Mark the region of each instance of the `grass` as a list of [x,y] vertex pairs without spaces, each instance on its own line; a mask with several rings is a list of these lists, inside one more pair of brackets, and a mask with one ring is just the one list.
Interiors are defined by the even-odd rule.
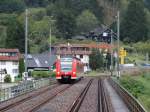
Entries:
[[[141,75],[135,76],[126,76],[123,78],[120,79],[122,80],[126,77],[127,79],[127,77],[131,80],[137,81],[136,82],[141,85],[139,85],[135,87],[132,87],[134,86],[128,83],[130,82],[128,82],[129,80],[126,80],[126,84],[129,86],[125,87],[126,89],[130,88],[129,92],[130,91],[134,96],[135,92],[137,94],[137,98],[140,102],[145,108],[148,112],[150,112],[150,73],[146,73]],[[143,91],[139,93],[136,91],[135,90],[136,88],[139,92],[139,88],[142,86],[143,86],[142,90]]]
[[139,81],[143,84],[145,89],[144,88],[144,93],[143,94],[139,96],[139,100],[144,106],[147,110],[149,112],[150,112],[150,72],[149,74],[145,74],[145,77],[144,75],[142,76],[138,76],[134,78]]

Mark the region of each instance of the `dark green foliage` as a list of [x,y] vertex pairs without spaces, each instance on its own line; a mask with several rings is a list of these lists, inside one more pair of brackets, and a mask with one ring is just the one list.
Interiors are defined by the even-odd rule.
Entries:
[[131,94],[137,98],[138,98],[138,96],[142,94],[144,89],[144,85],[140,82],[133,79],[133,78],[128,77],[124,77],[120,79],[121,86],[122,84],[124,88],[125,87]]
[[19,73],[22,78],[22,74],[25,70],[24,59],[22,57],[19,61]]
[[89,57],[89,64],[92,70],[101,69],[104,67],[104,57],[103,56],[98,49],[94,49],[93,48],[92,53]]
[[24,0],[27,6],[34,7],[44,7],[48,5],[49,1],[50,0]]
[[[73,1],[70,0],[70,1],[67,7],[70,7],[73,11],[75,15],[79,15],[82,11],[87,10],[89,10],[93,13],[100,19],[102,20],[102,15],[103,15],[102,11],[103,11],[101,7],[99,5],[98,7],[98,2],[95,0],[71,0]],[[69,0],[65,0],[63,1],[67,1]]]
[[42,78],[46,78],[50,77],[50,72],[46,71],[34,71],[31,73],[33,78],[38,79]]
[[4,78],[4,82],[7,83],[11,83],[11,76],[10,75],[6,75]]
[[19,48],[20,52],[24,52],[24,43],[25,39],[24,34],[24,30],[23,25],[19,23],[16,19],[10,19],[8,26],[7,33],[6,44],[7,42],[6,48]]
[[130,2],[127,10],[125,16],[121,25],[121,39],[126,42],[134,42],[143,41],[147,39],[148,28],[147,27],[146,14],[144,10],[144,4],[143,0],[131,0]]
[[7,13],[15,12],[13,11],[17,12],[21,12],[24,11],[25,7],[24,1],[22,0],[0,0],[0,13],[4,12],[2,13],[6,12]]
[[72,38],[70,37],[73,36],[75,27],[75,18],[71,11],[65,9],[61,9],[61,7],[57,13],[56,20],[57,20],[56,25],[59,32],[58,36],[61,37],[65,38],[66,39]]
[[145,4],[148,9],[150,9],[150,0],[145,0]]
[[107,69],[110,69],[111,61],[111,54],[109,53],[107,53],[106,58],[106,64],[107,62],[106,66],[107,64]]
[[146,73],[141,76],[146,79],[148,81],[150,81],[150,73]]
[[91,31],[99,26],[99,22],[95,15],[90,11],[88,10],[84,10],[76,19],[76,24],[77,28],[75,29],[77,29],[77,33],[86,33]]

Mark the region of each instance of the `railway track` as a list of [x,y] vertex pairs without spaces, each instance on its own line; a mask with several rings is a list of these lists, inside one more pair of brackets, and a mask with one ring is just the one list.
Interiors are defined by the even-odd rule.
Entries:
[[50,97],[46,99],[42,102],[38,102],[40,103],[28,111],[29,112],[35,112],[36,111],[41,107],[54,98],[59,94],[60,94],[65,91],[73,85],[72,83],[71,85],[69,85],[61,90],[54,94]]
[[[51,89],[50,87],[46,87],[45,89],[34,94],[32,94],[23,98],[19,98],[21,99],[17,101],[15,101],[12,103],[0,108],[0,112],[4,112],[20,104],[25,102],[30,99],[36,97],[45,92]],[[54,87],[55,88],[59,86],[59,84],[55,84],[57,85],[53,85]],[[17,96],[20,97],[22,96]]]
[[109,82],[118,94],[122,99],[127,106],[130,111],[133,112],[147,112],[144,108],[139,102],[139,101],[134,98],[128,91],[119,84],[113,80],[114,79],[109,78]]
[[[68,101],[68,107],[62,111],[69,112],[77,112],[83,110],[85,111],[89,104],[86,104],[87,99],[89,99],[90,105],[95,105],[94,108],[93,112],[97,111],[98,112],[115,112],[114,110],[114,106],[112,102],[112,100],[109,93],[111,93],[110,89],[108,89],[108,85],[110,82],[110,86],[109,87],[113,88],[122,100],[124,103],[125,106],[126,104],[130,111],[135,112],[146,112],[142,106],[138,103],[136,99],[135,99],[123,88],[117,83],[110,78],[102,78],[97,80],[91,79],[85,80],[86,82],[86,84],[82,82],[84,85],[80,86],[83,88],[78,89],[78,91],[72,99],[71,101],[67,100],[66,105]],[[66,99],[68,96],[65,97],[65,95],[63,96],[64,93],[72,94],[69,92],[73,92],[70,90],[74,90],[75,88],[71,87],[75,84],[61,84],[63,85],[56,85],[52,87],[54,88],[46,88],[39,92],[33,93],[35,94],[30,94],[17,101],[5,106],[5,107],[0,106],[0,112],[10,111],[25,112],[35,112],[44,107],[45,106],[46,108],[50,106],[49,105],[53,100],[53,104],[55,104],[55,102],[57,106],[57,102],[59,98]],[[88,98],[90,94],[88,93],[91,93],[90,90],[95,90],[95,99],[93,102]],[[96,85],[94,89],[92,88],[95,83]],[[58,96],[55,101],[55,98],[56,96]],[[59,109],[63,109],[63,108],[57,108]],[[73,86],[75,87],[77,85]],[[60,94],[61,94],[60,97],[59,94]],[[21,110],[16,110],[19,109]],[[82,104],[82,108],[81,106]]]
[[87,92],[88,92],[90,86],[91,86],[93,79],[91,79],[87,84],[85,88],[83,89],[81,93],[74,101],[67,111],[68,112],[78,112],[78,110],[79,110],[82,103],[85,97]]
[[110,100],[105,87],[104,88],[103,79],[99,79],[98,82],[98,112],[113,112],[112,106],[111,105]]
[[[10,105],[6,106],[0,110],[0,112],[4,112],[12,109],[13,111],[13,108],[17,107],[18,105],[20,110],[22,107],[23,109],[22,104],[25,103],[27,101],[28,101],[34,98],[38,97],[43,94],[45,94],[45,92],[50,91],[57,88],[57,87],[61,85],[59,85],[55,86],[55,87],[51,89],[47,89],[36,94],[32,96],[30,96],[21,100],[17,102],[15,102]],[[41,100],[43,101],[38,101],[38,103],[36,105],[32,106],[26,110],[21,112],[33,112],[40,108],[40,107],[46,103],[50,100],[52,99],[59,94],[63,92],[67,89],[71,87],[73,85],[68,85],[64,87],[60,90],[56,90],[58,91],[46,99]]]

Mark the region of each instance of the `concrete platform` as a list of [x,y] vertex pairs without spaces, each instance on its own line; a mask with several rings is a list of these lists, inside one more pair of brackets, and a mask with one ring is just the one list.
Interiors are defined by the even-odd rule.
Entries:
[[105,87],[107,88],[109,96],[110,96],[111,101],[113,108],[115,112],[130,112],[125,104],[120,97],[108,82],[107,80],[104,80]]

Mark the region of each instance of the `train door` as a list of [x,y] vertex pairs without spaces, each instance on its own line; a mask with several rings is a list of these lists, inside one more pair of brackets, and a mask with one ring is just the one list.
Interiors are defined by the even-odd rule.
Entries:
[[77,75],[76,77],[77,71],[77,62],[74,58],[73,60],[72,67],[72,74],[71,79],[77,79]]

